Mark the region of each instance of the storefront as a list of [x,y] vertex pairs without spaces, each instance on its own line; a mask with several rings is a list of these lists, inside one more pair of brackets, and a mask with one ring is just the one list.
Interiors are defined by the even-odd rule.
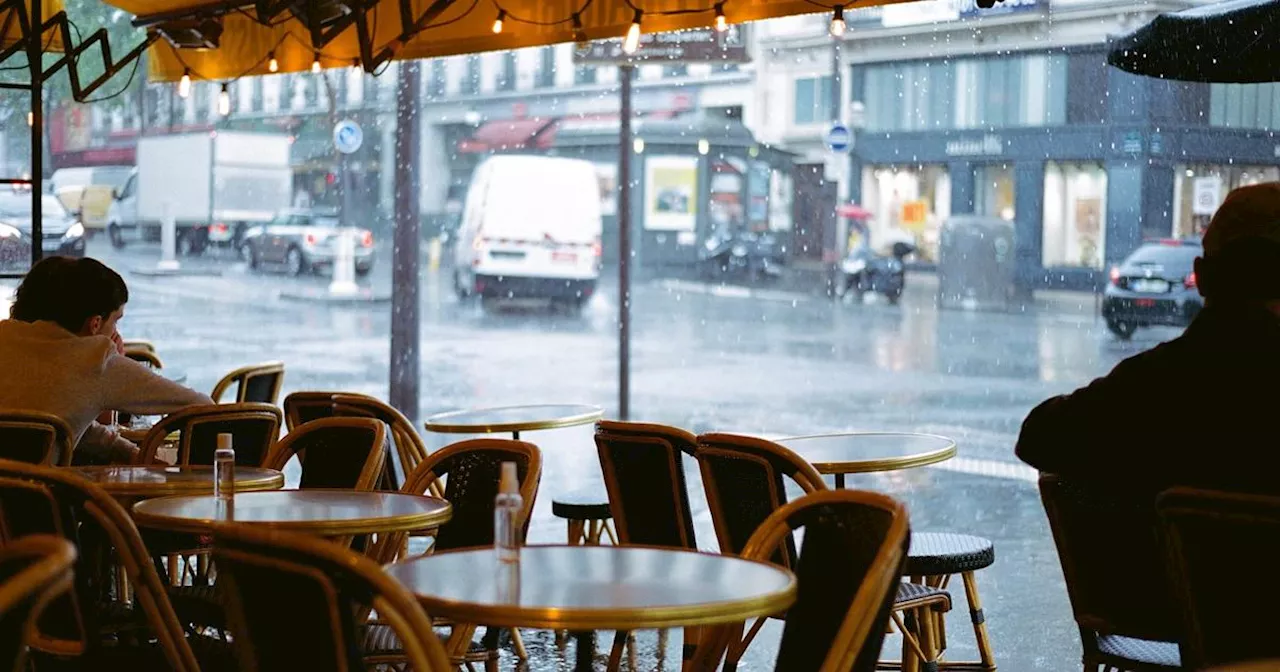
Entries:
[[1174,204],[1172,236],[1177,238],[1200,237],[1214,212],[1228,193],[1237,187],[1280,180],[1280,167],[1257,165],[1251,166],[1197,163],[1193,164],[1179,164],[1174,167]]
[[912,166],[892,165],[865,166],[862,171],[862,196],[861,205],[872,213],[870,225],[872,241],[888,241],[909,240],[917,247],[919,260],[928,264],[936,263],[940,226],[951,213],[951,185],[948,167],[944,164],[917,165]]

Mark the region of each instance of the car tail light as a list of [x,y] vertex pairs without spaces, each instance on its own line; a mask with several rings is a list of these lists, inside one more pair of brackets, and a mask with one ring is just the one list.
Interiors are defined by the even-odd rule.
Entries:
[[210,227],[213,232],[221,234],[228,232],[228,226],[224,223],[215,223]]
[[1184,280],[1184,287],[1191,289],[1197,287],[1197,280],[1196,275],[1194,271],[1190,272]]
[[373,236],[371,232],[366,230],[362,232],[361,243],[363,247],[372,247],[374,243]]
[[318,240],[316,235],[311,233],[305,234],[305,241],[307,245],[312,246],[316,245]]
[[1120,278],[1120,271],[1118,267],[1112,267],[1109,276],[1111,285],[1118,285]]
[[602,257],[602,243],[600,239],[596,239],[592,244],[592,253],[594,257],[598,259]]

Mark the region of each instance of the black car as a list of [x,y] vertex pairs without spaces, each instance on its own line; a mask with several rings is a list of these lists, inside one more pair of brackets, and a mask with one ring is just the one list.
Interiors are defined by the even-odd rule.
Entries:
[[[5,270],[24,269],[30,264],[32,237],[32,198],[30,190],[0,191],[0,266]],[[85,252],[84,226],[77,218],[66,210],[59,199],[51,194],[43,194],[42,199],[42,247],[44,256],[64,256],[83,257]]]
[[1109,330],[1123,341],[1129,339],[1137,328],[1158,325],[1187,326],[1203,307],[1204,302],[1197,289],[1193,261],[1204,252],[1199,241],[1168,239],[1145,243],[1121,264],[1110,271],[1110,280],[1105,290],[1101,311]]

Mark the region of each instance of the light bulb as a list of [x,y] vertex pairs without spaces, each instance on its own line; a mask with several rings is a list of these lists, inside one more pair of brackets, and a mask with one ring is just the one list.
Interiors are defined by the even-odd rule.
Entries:
[[496,18],[492,26],[492,31],[494,34],[498,34],[502,33],[504,20],[506,14],[505,10],[500,9]]
[[642,11],[636,10],[634,16],[633,22],[630,26],[625,36],[622,47],[624,53],[630,55],[634,54],[638,49],[640,40]]
[[831,36],[840,37],[844,35],[846,31],[846,24],[843,17],[843,6],[837,5],[834,9],[833,17],[830,24],[829,29]]
[[580,51],[585,50],[588,46],[588,41],[584,31],[579,12],[572,15],[573,39],[574,39],[576,48]]
[[639,154],[643,153],[645,146],[645,142],[643,138],[635,138],[633,142],[633,149],[634,153]]
[[269,53],[268,68],[269,72],[274,73],[278,72],[279,68],[279,64],[273,52]]
[[720,2],[715,4],[715,16],[714,27],[717,32],[725,32],[728,28],[727,20],[724,13],[723,2]]
[[184,70],[184,73],[179,81],[178,90],[179,97],[185,99],[189,97],[191,89],[191,79],[189,74],[189,70]]
[[315,57],[311,66],[311,72],[314,74],[319,74],[321,71],[321,65],[318,53]]
[[707,139],[703,138],[698,141],[698,153],[702,155],[708,155],[710,148],[710,144]]
[[229,93],[228,84],[222,83],[218,99],[218,113],[222,116],[229,116],[231,109],[231,101]]

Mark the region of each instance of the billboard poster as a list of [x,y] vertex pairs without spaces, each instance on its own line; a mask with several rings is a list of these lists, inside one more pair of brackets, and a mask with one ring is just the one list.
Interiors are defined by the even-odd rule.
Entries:
[[659,231],[693,231],[696,227],[697,205],[696,201],[698,158],[686,156],[648,156],[645,161],[645,229]]

